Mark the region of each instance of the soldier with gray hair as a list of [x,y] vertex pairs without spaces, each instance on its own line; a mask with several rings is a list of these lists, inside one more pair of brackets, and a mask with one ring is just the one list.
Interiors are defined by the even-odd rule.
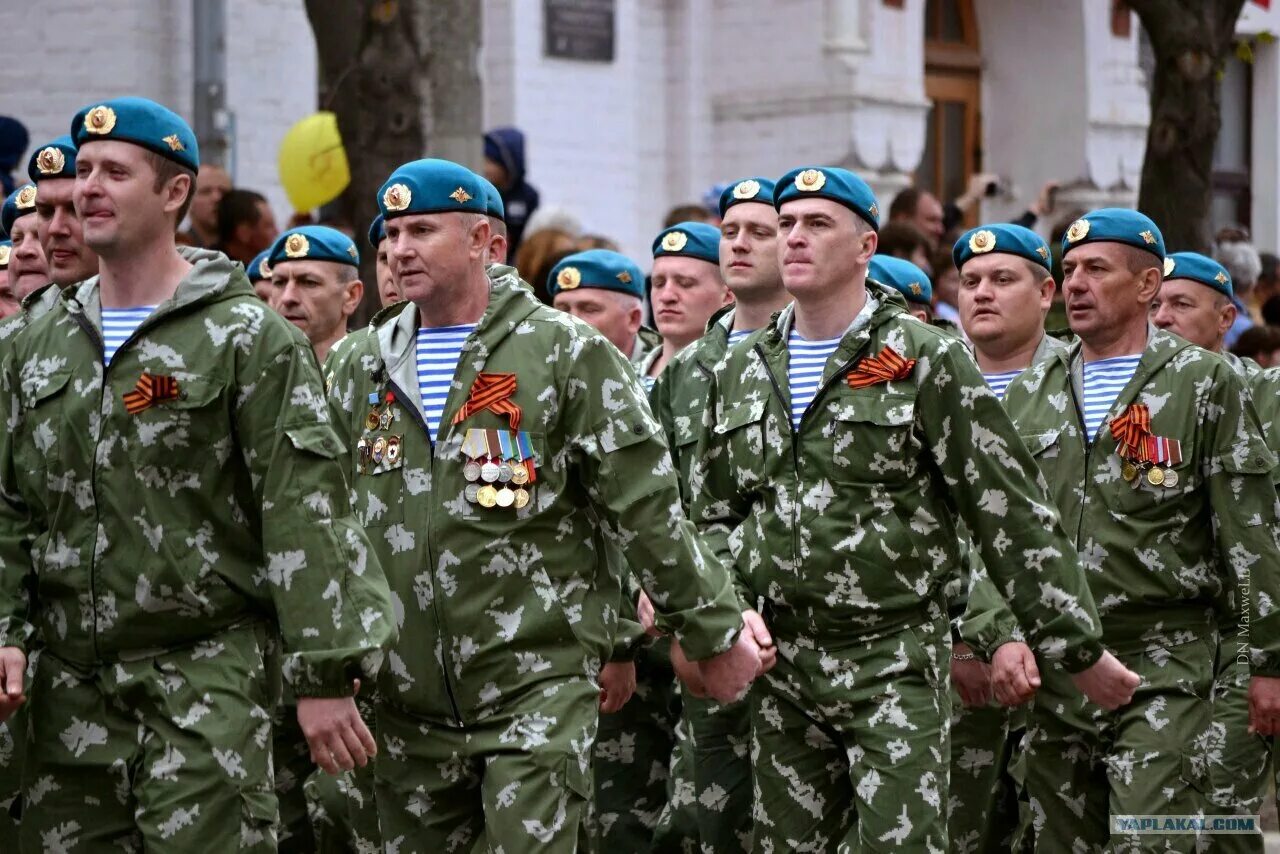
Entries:
[[1255,286],[1262,271],[1262,262],[1259,253],[1250,240],[1250,235],[1246,229],[1234,226],[1220,229],[1215,236],[1212,258],[1224,266],[1232,280],[1234,292],[1232,299],[1238,314],[1226,334],[1225,345],[1230,348],[1244,331],[1254,325],[1249,309],[1242,300],[1248,296]]

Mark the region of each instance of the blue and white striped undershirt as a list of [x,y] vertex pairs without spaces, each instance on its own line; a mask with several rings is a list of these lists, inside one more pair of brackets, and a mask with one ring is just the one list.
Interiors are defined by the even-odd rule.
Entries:
[[996,395],[998,398],[1002,400],[1008,387],[1014,379],[1020,375],[1023,371],[1017,370],[1007,372],[983,373],[983,377],[986,383]]
[[840,345],[842,338],[817,341],[808,341],[800,336],[793,325],[788,340],[788,376],[791,404],[791,415],[793,427],[798,427],[803,414],[815,397],[821,382],[824,369],[831,356]]
[[743,340],[755,330],[732,330],[729,332],[728,343],[731,347]]
[[416,366],[424,416],[433,442],[437,438],[451,385],[460,357],[462,347],[476,324],[418,329],[416,341]]
[[1088,443],[1092,444],[1109,411],[1124,388],[1133,376],[1140,361],[1141,353],[1083,363],[1084,420]]
[[109,365],[118,349],[155,310],[155,306],[140,306],[125,308],[101,308],[104,357],[104,365]]

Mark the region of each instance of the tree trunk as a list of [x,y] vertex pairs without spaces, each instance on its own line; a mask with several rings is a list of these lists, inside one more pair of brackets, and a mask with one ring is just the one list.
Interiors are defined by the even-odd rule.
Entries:
[[1159,224],[1169,251],[1209,251],[1211,242],[1209,218],[1213,153],[1220,129],[1220,76],[1233,51],[1235,24],[1246,0],[1128,0],[1149,37],[1155,60],[1151,82],[1151,116],[1137,206]]
[[482,95],[477,61],[481,29],[481,0],[305,0],[307,14],[315,37],[320,75],[320,108],[335,112],[350,168],[351,183],[335,205],[355,229],[362,256],[361,272],[366,288],[352,325],[363,324],[379,307],[373,251],[364,235],[377,212],[376,192],[393,170],[407,161],[429,156],[445,157],[478,169],[482,148]]

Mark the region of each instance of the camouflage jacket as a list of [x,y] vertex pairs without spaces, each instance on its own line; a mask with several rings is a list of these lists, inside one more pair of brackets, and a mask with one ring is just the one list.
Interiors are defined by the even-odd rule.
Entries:
[[[1004,583],[1014,582],[1014,605],[1042,649],[1076,671],[1100,657],[1099,632],[1089,589],[1049,504],[1032,460],[962,342],[912,318],[897,293],[868,282],[868,295],[877,302],[868,322],[851,326],[827,366],[816,397],[796,430],[790,420],[787,341],[793,307],[731,349],[712,380],[708,427],[699,443],[691,479],[694,518],[717,551],[736,566],[743,601],[754,602],[759,594],[779,634],[866,638],[945,615],[942,590],[961,562],[956,512],[966,522],[985,561]],[[917,363],[906,378],[855,388],[845,379],[864,357],[878,356],[886,346]]]
[[643,325],[637,333],[636,340],[631,352],[628,356],[630,362],[638,368],[645,363],[646,358],[655,350],[660,351],[663,343],[663,337],[654,329]]
[[[680,510],[678,490],[668,451],[628,362],[590,326],[538,302],[508,266],[490,270],[490,299],[486,312],[464,345],[437,442],[431,442],[422,420],[415,361],[417,308],[406,303],[384,309],[365,332],[351,334],[327,364],[331,405],[348,448],[354,504],[387,571],[400,621],[400,642],[390,655],[380,683],[381,698],[429,718],[471,723],[494,714],[506,699],[546,688],[563,679],[589,676],[611,655],[621,589],[600,544],[605,530],[617,540],[659,612],[658,625],[675,633],[695,660],[729,649],[742,621],[727,569],[699,546],[693,529]],[[538,464],[526,507],[483,507],[467,500],[462,445],[470,428],[526,432]],[[451,425],[480,373],[516,375],[513,401],[521,410],[519,427],[487,408]],[[391,434],[399,438],[399,458],[362,468],[357,444]],[[380,401],[390,392],[394,418],[388,431],[368,429],[369,395]]]
[[20,302],[20,310],[0,321],[0,353],[7,347],[10,340],[30,324],[48,312],[59,303],[60,289],[51,283],[30,293]]
[[[47,649],[71,664],[87,667],[188,646],[215,645],[218,632],[245,622],[275,618],[285,644],[284,673],[299,696],[350,695],[352,678],[375,674],[394,631],[388,591],[380,567],[348,506],[338,441],[329,422],[314,354],[296,329],[260,303],[239,267],[217,252],[183,250],[195,267],[119,350],[104,371],[98,277],[62,292],[59,303],[13,338],[0,370],[8,417],[0,458],[0,645],[26,646],[37,631]],[[172,395],[158,391],[143,408],[125,406],[145,373],[174,380]]]
[[[1105,644],[1120,653],[1156,651],[1216,631],[1215,603],[1237,584],[1248,591],[1247,611],[1254,674],[1280,675],[1280,611],[1280,556],[1275,538],[1280,527],[1271,475],[1276,460],[1264,440],[1244,381],[1224,359],[1152,326],[1139,366],[1107,415],[1107,422],[1121,415],[1131,403],[1144,403],[1150,410],[1152,435],[1180,442],[1182,460],[1170,469],[1178,474],[1174,484],[1153,485],[1142,473],[1126,482],[1116,444],[1106,421],[1091,446],[1084,441],[1080,343],[1023,373],[1009,386],[1005,405],[1051,486],[1051,493],[1084,565],[1102,621]],[[978,584],[969,604],[988,631],[993,623],[1005,627],[1005,634],[975,639],[990,651],[1009,638],[1009,614],[993,622],[989,612],[1003,610],[999,595]]]

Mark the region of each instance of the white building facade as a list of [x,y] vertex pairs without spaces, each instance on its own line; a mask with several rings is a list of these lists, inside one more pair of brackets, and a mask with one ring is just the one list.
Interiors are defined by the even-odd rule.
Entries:
[[[1060,181],[1059,209],[1135,202],[1149,116],[1141,27],[1118,0],[476,0],[484,15],[485,126],[516,125],[527,134],[528,174],[546,204],[569,209],[589,231],[611,236],[642,260],[669,207],[699,200],[710,185],[754,174],[777,175],[802,162],[848,166],[870,180],[886,207],[894,192],[914,181],[946,198],[957,195],[973,171],[998,172],[1012,191],[983,203],[982,218],[1016,216],[1048,179]],[[27,60],[11,63],[2,111],[27,122],[34,145],[66,131],[73,111],[92,100],[128,93],[153,97],[191,116],[193,32],[192,4],[183,0],[135,0],[127,4],[52,0],[0,6],[0,30],[26,49]],[[289,125],[316,110],[316,58],[302,0],[225,0],[229,161],[236,184],[268,193],[282,222],[290,213],[277,181],[276,150]],[[1223,80],[1223,129],[1215,171],[1214,225],[1245,224],[1261,250],[1280,249],[1280,42],[1257,40],[1252,65],[1233,60]],[[587,16],[587,28],[611,27],[611,51],[582,60],[554,56],[547,15],[572,22],[575,6]],[[1237,28],[1242,39],[1280,31],[1280,4],[1249,0]]]

